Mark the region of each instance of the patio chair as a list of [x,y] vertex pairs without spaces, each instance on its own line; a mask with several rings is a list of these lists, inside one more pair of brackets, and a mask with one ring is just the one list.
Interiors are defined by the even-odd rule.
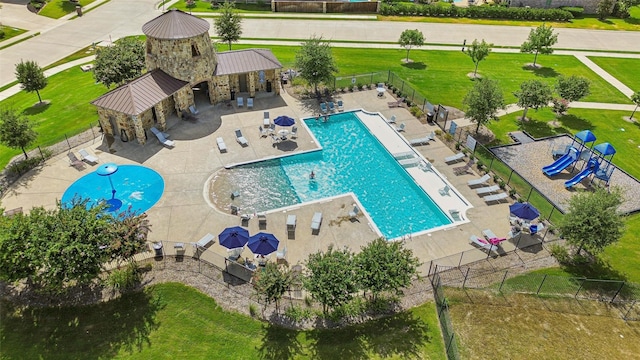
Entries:
[[322,221],[322,213],[320,212],[316,212],[313,216],[311,222],[311,226],[312,234],[316,234],[319,233],[320,228]]
[[415,139],[413,139],[409,141],[412,146],[416,146],[421,145],[428,144],[430,140],[431,140],[429,136],[426,136],[426,137]]
[[386,121],[391,124],[395,124],[396,122],[396,115],[393,115]]
[[268,111],[265,111],[263,114],[263,126],[266,128],[264,129],[268,129],[270,125],[270,116]]
[[250,98],[247,99],[247,109],[252,109],[253,107],[253,101],[254,99],[250,97]]
[[281,250],[283,251],[277,251],[276,254],[276,262],[285,261],[286,261],[286,256],[287,248],[285,247]]
[[80,160],[79,160],[73,152],[69,152],[67,155],[69,159],[70,163],[70,165],[77,169],[78,170],[82,170],[85,168],[85,164]]
[[287,214],[286,226],[288,231],[295,231],[297,220],[297,219],[296,215],[292,214],[288,215]]
[[327,112],[328,114],[328,111],[326,103],[322,102],[321,104],[320,102],[320,106],[322,113],[326,114]]
[[281,142],[281,138],[277,136],[273,133],[271,133],[270,136],[272,141],[272,145],[275,146],[275,145],[280,143]]
[[259,132],[261,137],[267,137],[267,130],[265,129],[261,126],[259,126]]
[[276,131],[276,127],[275,123],[271,123],[269,129],[267,130],[271,133],[274,133]]
[[172,140],[168,140],[169,135],[165,133],[160,131],[156,128],[151,126],[150,130],[157,138],[163,146],[170,148],[174,147],[176,145],[175,144]]
[[468,170],[474,165],[474,161],[475,160],[471,159],[464,166],[458,167],[453,168],[455,176],[456,175],[461,175],[468,172]]
[[455,209],[451,209],[450,208],[449,213],[454,221],[462,221],[464,220],[459,211]]
[[339,112],[345,111],[344,110],[343,102],[342,100],[338,100],[337,103],[337,108]]
[[388,107],[393,108],[397,107],[401,107],[403,103],[405,100],[404,96],[403,98],[401,98],[396,101],[392,102],[388,102]]
[[330,101],[328,104],[329,110],[330,112],[334,112],[336,111],[334,102]]
[[497,237],[494,232],[490,229],[484,229],[482,232],[482,233],[485,238],[486,239],[497,238]]
[[385,91],[384,83],[378,83],[377,86],[376,91],[377,89],[377,96],[379,97],[383,97],[386,90]]
[[196,115],[200,112],[196,109],[195,105],[191,105],[190,104],[189,109],[192,114]]
[[479,188],[476,191],[478,195],[484,195],[489,194],[494,192],[499,191],[500,187],[497,185],[492,185],[494,186],[490,186]]
[[296,139],[297,137],[298,128],[295,126],[293,126],[291,131],[291,135],[290,133],[292,139]]
[[258,220],[258,224],[261,229],[266,228],[267,222],[267,218],[265,213],[258,213],[257,216]]
[[452,163],[457,162],[465,157],[464,153],[460,152],[456,154],[445,158],[444,161],[446,163]]
[[241,131],[240,129],[236,129],[235,132],[236,139],[238,143],[242,146],[248,146],[248,142],[244,136],[243,136]]
[[486,203],[494,202],[498,202],[508,197],[508,194],[503,192],[497,194],[486,196],[483,198]]
[[424,162],[419,165],[420,169],[421,169],[425,172],[429,171],[433,171],[433,168],[431,163],[429,162]]
[[490,176],[489,174],[485,174],[485,175],[478,179],[470,180],[467,183],[469,187],[471,187],[485,184],[490,178]]
[[487,251],[487,253],[494,252],[498,255],[498,247],[495,245],[490,244],[487,240],[480,238],[475,235],[471,235],[470,238],[470,244],[474,244]]
[[350,214],[348,214],[351,219],[355,219],[358,215],[360,211],[357,205],[354,205],[353,211],[352,209],[349,213]]
[[221,153],[223,152],[227,152],[227,148],[222,137],[217,137],[216,140],[218,148]]
[[450,191],[450,187],[447,185],[444,186],[444,187],[438,190],[439,194],[442,196],[450,196],[449,191]]
[[237,106],[239,107],[243,107],[244,105],[244,101],[243,97],[237,97]]
[[97,164],[99,160],[97,157],[89,154],[86,149],[80,149],[79,152],[80,156],[83,161],[88,163],[92,165]]
[[396,131],[401,132],[405,131],[406,124],[405,123],[401,123],[400,126],[396,127]]

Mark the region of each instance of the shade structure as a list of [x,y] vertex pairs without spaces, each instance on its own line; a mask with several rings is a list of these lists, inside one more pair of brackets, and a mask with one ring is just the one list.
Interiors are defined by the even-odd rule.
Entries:
[[119,210],[122,206],[122,201],[115,197],[116,191],[110,176],[117,172],[118,168],[117,164],[113,163],[107,163],[100,166],[95,172],[100,176],[106,176],[109,180],[112,190],[112,198],[106,200],[107,208],[105,209],[109,212],[113,212]]
[[250,237],[247,247],[255,254],[263,255],[267,255],[271,253],[276,251],[278,247],[279,241],[274,235],[268,233],[260,232]]
[[535,207],[528,203],[521,203],[517,202],[510,206],[510,213],[522,219],[528,220],[532,220],[540,216],[539,211]]
[[274,119],[274,124],[285,127],[291,126],[295,124],[295,119],[292,118],[284,115],[280,116],[279,116]]
[[239,226],[225,228],[218,236],[220,245],[221,245],[229,249],[240,248],[247,244],[249,240],[249,231]]
[[117,164],[113,163],[107,163],[98,167],[96,171],[97,174],[101,176],[109,176],[117,172],[118,168]]

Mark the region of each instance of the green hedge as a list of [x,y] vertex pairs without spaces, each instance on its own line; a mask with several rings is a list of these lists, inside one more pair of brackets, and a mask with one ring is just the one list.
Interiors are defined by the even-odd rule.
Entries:
[[387,15],[421,16],[440,17],[440,16],[492,19],[528,20],[539,21],[568,21],[574,18],[571,12],[559,9],[545,9],[514,7],[510,8],[495,6],[475,6],[467,8],[461,8],[453,6],[449,7],[445,7],[434,5],[407,3],[406,2],[389,4],[383,3],[380,6],[380,15]]

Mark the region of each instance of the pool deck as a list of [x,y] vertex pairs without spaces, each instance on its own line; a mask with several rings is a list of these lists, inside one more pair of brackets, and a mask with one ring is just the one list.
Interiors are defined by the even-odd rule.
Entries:
[[[165,192],[156,205],[147,212],[152,225],[149,241],[194,243],[208,233],[216,235],[226,227],[242,224],[240,217],[211,206],[204,190],[210,179],[226,165],[282,155],[286,153],[316,149],[317,145],[304,127],[300,127],[297,141],[287,141],[274,146],[269,138],[261,137],[258,128],[262,123],[263,111],[269,111],[271,119],[283,114],[298,118],[313,116],[321,112],[316,100],[298,101],[284,92],[279,96],[270,95],[254,99],[254,109],[237,108],[235,103],[210,105],[196,97],[196,101],[200,112],[196,122],[171,120],[166,130],[177,145],[172,149],[164,148],[152,136],[144,147],[135,142],[123,143],[118,140],[109,145],[104,138],[73,149],[76,153],[81,147],[98,156],[100,163],[140,164],[158,171],[165,179]],[[348,214],[356,200],[348,195],[268,213],[266,228],[261,229],[256,218],[245,223],[251,234],[261,231],[272,232],[280,241],[280,249],[287,248],[286,258],[290,264],[302,263],[310,253],[326,249],[330,245],[349,248],[356,251],[377,236],[365,215],[358,216],[358,221],[350,221]],[[473,249],[468,240],[471,234],[480,236],[483,229],[491,228],[498,236],[506,236],[510,229],[508,221],[508,201],[487,205],[466,183],[480,175],[468,173],[457,177],[452,169],[463,164],[447,165],[441,160],[454,153],[438,139],[427,144],[413,148],[432,164],[443,177],[472,208],[462,212],[464,220],[447,229],[404,239],[407,245],[424,264],[419,271],[426,273],[429,261]],[[96,166],[87,165],[84,170],[77,170],[70,165],[65,153],[51,158],[42,166],[31,171],[10,187],[2,199],[4,209],[22,207],[26,210],[37,205],[53,209],[67,187],[81,176],[95,170]],[[336,95],[335,99],[343,99],[345,110],[364,109],[369,112],[379,112],[386,118],[397,116],[397,124],[406,123],[405,131],[400,134],[408,139],[421,138],[435,130],[436,126],[422,124],[404,108],[389,108],[387,102],[392,100],[390,94],[377,98],[376,89]],[[384,143],[408,146],[387,124],[380,124],[393,131],[382,137]],[[314,212],[323,212],[323,221],[318,234],[311,234],[310,222]],[[285,217],[290,214],[296,214],[297,226],[294,234],[288,234]],[[234,131],[239,127],[250,144],[246,148],[235,141]],[[479,250],[465,256],[465,262],[486,257],[485,253]],[[227,153],[221,153],[216,146],[216,137],[223,137],[228,149]],[[436,175],[415,167],[410,169],[413,176],[428,177]],[[453,198],[437,200],[445,203],[443,210],[460,206]],[[226,256],[226,249],[215,243],[207,251]],[[422,186],[436,199],[438,188]],[[513,249],[513,244],[504,241],[503,247],[506,251]],[[252,256],[246,249],[242,257]],[[402,219],[397,219],[398,226],[402,226]],[[433,179],[424,178],[427,183]]]

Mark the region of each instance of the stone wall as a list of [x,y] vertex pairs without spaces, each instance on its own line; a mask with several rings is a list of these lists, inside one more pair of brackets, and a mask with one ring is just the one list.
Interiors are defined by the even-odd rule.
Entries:
[[267,92],[267,82],[271,82],[271,91],[277,95],[280,93],[279,83],[281,76],[281,69],[276,69],[274,70],[265,70],[264,82],[260,82],[259,76],[258,72],[253,72],[242,74],[237,74],[218,76],[214,77],[213,82],[213,86],[210,87],[212,102],[216,102],[227,101],[231,99],[231,90],[239,91],[239,76],[247,76],[247,88],[250,97],[255,97],[256,92]]
[[182,111],[189,111],[189,106],[194,104],[194,98],[193,91],[190,86],[186,86],[176,92],[173,96],[174,106],[175,110],[180,118],[182,118]]
[[[217,56],[215,52],[210,38],[208,32],[206,32],[198,36],[185,39],[171,39],[167,40],[163,39],[147,38],[146,47],[147,52],[146,59],[147,70],[150,71],[159,68],[168,74],[174,77],[188,82],[193,86],[204,81],[210,80],[215,70],[217,63]],[[197,49],[197,56],[192,52],[192,45]]]
[[[122,135],[122,129],[126,134],[126,139],[129,140],[135,133],[130,117],[126,114],[109,109],[103,108],[98,107],[97,111],[99,116],[99,120],[104,133],[120,138]],[[116,125],[118,129],[112,129],[110,118],[113,118]]]
[[510,7],[522,7],[529,6],[532,8],[557,8],[565,6],[578,7],[583,7],[586,14],[595,14],[596,12],[597,6],[600,0],[510,0]]

